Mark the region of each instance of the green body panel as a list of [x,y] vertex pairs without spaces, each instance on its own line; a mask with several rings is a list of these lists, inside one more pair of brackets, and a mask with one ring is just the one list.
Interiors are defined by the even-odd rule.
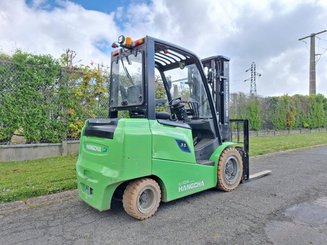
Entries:
[[[155,120],[150,120],[150,125],[152,134],[153,144],[153,159],[161,159],[172,160],[178,162],[183,162],[196,163],[193,144],[192,131],[189,129],[179,127],[175,127],[163,125],[159,123]],[[186,142],[190,150],[190,152],[181,151],[177,144],[176,140],[182,140]]]
[[[83,132],[88,123],[85,124],[80,141],[80,152],[76,168],[79,194],[82,200],[98,210],[105,210],[110,209],[110,205],[113,194],[117,187],[124,182],[142,177],[155,176],[162,189],[163,201],[168,201],[183,197],[200,191],[215,187],[217,183],[217,165],[219,157],[222,151],[233,143],[225,143],[221,145],[215,150],[210,159],[215,162],[214,166],[201,165],[196,163],[194,151],[192,133],[191,129],[162,125],[155,120],[141,119],[120,119],[114,133],[113,139],[83,136]],[[181,140],[187,143],[190,152],[182,151],[175,140]]]
[[162,196],[162,201],[170,201],[176,199],[198,192],[214,187],[216,184],[215,179],[216,174],[214,166],[209,166],[191,163],[171,161],[164,160],[158,159],[153,159],[153,174],[159,177],[163,183],[164,186]]
[[198,164],[194,162],[184,162],[172,161],[160,159],[153,159],[152,164],[152,174],[160,178],[162,182],[163,195],[162,200],[165,201],[169,201],[173,200],[195,193],[208,189],[215,187],[217,184],[217,168],[218,160],[220,156],[224,149],[232,145],[234,143],[227,142],[217,147],[217,148],[214,152],[210,158],[210,160],[214,161],[214,166],[210,166]]
[[[120,119],[116,128],[113,139],[93,137],[82,136],[80,140],[80,151],[76,168],[79,193],[81,198],[95,208],[102,210],[109,209],[112,195],[117,186],[124,181],[141,177],[151,175],[151,134],[149,126],[149,121],[146,119]],[[88,194],[85,185],[93,189],[92,195]]]
[[224,142],[223,144],[216,148],[216,149],[212,154],[210,158],[210,160],[215,162],[215,166],[217,166],[218,162],[218,160],[221,154],[224,150],[225,149],[228,147],[235,145],[235,143],[231,142]]

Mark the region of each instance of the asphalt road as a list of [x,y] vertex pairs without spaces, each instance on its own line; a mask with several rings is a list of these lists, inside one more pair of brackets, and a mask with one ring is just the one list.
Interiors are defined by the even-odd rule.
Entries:
[[211,190],[162,205],[155,216],[148,220],[140,222],[133,219],[126,214],[119,202],[114,204],[113,210],[105,212],[99,212],[89,207],[77,198],[73,198],[64,202],[22,210],[0,216],[0,244],[326,244],[327,238],[327,146],[273,155],[251,159],[251,173],[271,168],[273,174],[267,177],[242,184],[238,189],[230,193],[225,193],[215,190]]

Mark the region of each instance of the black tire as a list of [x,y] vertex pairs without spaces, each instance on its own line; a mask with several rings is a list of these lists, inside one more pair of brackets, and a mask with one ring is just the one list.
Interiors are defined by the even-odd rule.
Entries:
[[129,183],[124,192],[123,197],[123,206],[125,210],[128,214],[136,219],[140,220],[144,220],[154,215],[158,208],[160,204],[161,198],[161,191],[160,187],[157,182],[152,179],[148,178],[143,178]]
[[229,147],[224,150],[221,155],[219,159],[218,166],[218,177],[217,188],[223,191],[229,192],[230,191],[234,190],[240,183],[242,179],[243,169],[243,164],[242,157],[239,152],[238,150],[233,147]]

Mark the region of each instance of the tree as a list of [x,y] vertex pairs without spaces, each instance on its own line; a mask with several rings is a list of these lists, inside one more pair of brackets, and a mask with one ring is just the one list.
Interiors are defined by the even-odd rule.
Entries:
[[238,93],[231,94],[230,112],[230,116],[231,118],[235,118],[246,119],[248,115],[248,98],[245,94],[240,92],[240,93],[236,94]]
[[287,95],[286,95],[279,97],[275,97],[273,112],[273,116],[272,121],[273,124],[276,129],[286,129],[287,127],[287,118],[289,103],[289,96]]
[[23,52],[18,50],[11,56],[0,54],[0,141],[9,141],[14,133],[20,133],[25,137],[28,143],[37,142],[59,142],[66,137],[78,137],[81,130],[86,119],[100,115],[108,116],[108,106],[104,106],[100,106],[99,101],[100,98],[106,101],[106,105],[108,104],[108,86],[104,77],[100,70],[87,66],[69,66],[73,63],[66,60],[68,59],[59,60],[55,59],[49,55],[35,55]]
[[326,113],[324,110],[324,103],[325,99],[323,95],[319,94],[317,95],[311,95],[309,98],[309,110],[308,117],[309,127],[311,128],[315,128],[324,127],[326,121],[325,117]]
[[248,115],[250,131],[251,130],[259,131],[261,123],[260,116],[260,110],[259,101],[257,97],[253,96],[251,96],[249,103],[249,110],[248,108],[249,113]]

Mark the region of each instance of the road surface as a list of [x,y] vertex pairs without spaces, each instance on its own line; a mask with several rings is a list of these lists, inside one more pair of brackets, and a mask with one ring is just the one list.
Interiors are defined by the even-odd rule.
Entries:
[[0,244],[144,244],[271,244],[326,244],[327,238],[327,146],[277,154],[251,159],[251,173],[267,169],[272,169],[273,173],[267,177],[242,184],[237,190],[227,193],[211,190],[172,202],[161,205],[156,215],[150,219],[142,222],[134,220],[125,213],[120,203],[114,203],[112,211],[98,212],[82,202],[77,198],[72,198],[63,202],[18,211],[0,215]]

